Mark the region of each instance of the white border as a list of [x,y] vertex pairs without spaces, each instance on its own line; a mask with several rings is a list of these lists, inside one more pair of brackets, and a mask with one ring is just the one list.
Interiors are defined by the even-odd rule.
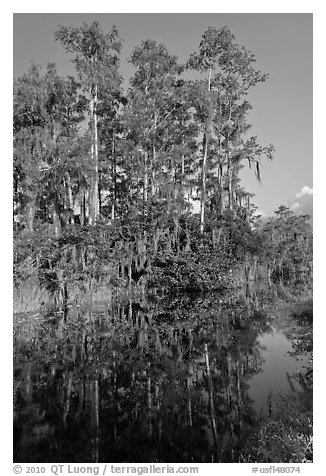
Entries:
[[[2,374],[6,377],[2,380],[1,407],[4,416],[1,427],[3,434],[1,443],[3,457],[0,463],[0,468],[4,469],[3,474],[12,474],[12,317],[12,287],[11,283],[12,269],[12,147],[12,63],[13,53],[12,36],[13,32],[12,19],[13,13],[93,13],[97,12],[110,13],[310,13],[314,13],[314,194],[314,291],[315,313],[314,348],[314,416],[314,463],[303,467],[300,474],[323,474],[322,464],[324,456],[323,440],[324,428],[324,411],[322,399],[326,397],[323,385],[325,370],[322,359],[325,355],[322,351],[326,334],[324,326],[325,314],[322,299],[324,291],[325,248],[322,243],[325,239],[324,217],[325,197],[320,196],[325,188],[325,144],[325,73],[324,69],[325,55],[325,12],[321,1],[284,1],[262,2],[253,1],[211,2],[167,1],[160,3],[139,1],[135,2],[117,2],[99,1],[95,3],[82,1],[72,2],[59,0],[53,3],[15,1],[1,6],[2,27],[1,32],[2,57],[1,92],[1,114],[2,162],[0,197],[2,207],[1,212],[1,288],[3,300],[1,323],[2,338],[1,353]],[[200,464],[200,474],[251,474],[251,464],[234,464],[204,465]],[[260,464],[260,468],[269,466]],[[79,10],[75,11],[77,4]]]

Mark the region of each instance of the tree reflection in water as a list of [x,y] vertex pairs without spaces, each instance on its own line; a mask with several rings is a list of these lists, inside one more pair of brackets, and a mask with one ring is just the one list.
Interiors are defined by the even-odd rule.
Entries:
[[14,462],[237,462],[244,442],[254,429],[258,419],[248,395],[249,379],[261,369],[262,359],[258,336],[271,330],[271,318],[263,311],[257,311],[258,294],[247,289],[246,293],[229,299],[214,295],[192,297],[185,295],[174,297],[119,300],[108,307],[69,309],[67,316],[49,315],[33,323],[27,317],[15,326],[15,367]]

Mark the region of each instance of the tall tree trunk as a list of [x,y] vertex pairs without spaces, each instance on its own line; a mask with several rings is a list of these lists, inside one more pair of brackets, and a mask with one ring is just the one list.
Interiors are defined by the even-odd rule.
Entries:
[[98,174],[98,135],[97,112],[98,90],[98,85],[94,85],[94,92],[95,93],[91,92],[92,96],[90,102],[90,109],[92,128],[91,160],[93,165],[93,173],[91,189],[90,198],[90,211],[89,224],[94,225],[97,217],[99,214],[99,197]]
[[99,161],[98,154],[98,125],[97,112],[98,92],[98,88],[96,84],[95,89],[95,97],[94,120],[94,153],[95,165],[94,169],[95,173],[94,182],[94,205],[95,221],[99,213],[99,199],[98,194],[99,196],[98,174],[98,165]]
[[153,145],[152,150],[152,161],[151,180],[151,198],[153,198],[155,194],[155,173],[156,155],[156,150],[155,145]]
[[209,68],[208,84],[209,106],[209,110],[208,117],[204,134],[204,147],[202,167],[202,180],[201,203],[201,209],[200,228],[200,232],[203,233],[204,231],[205,217],[206,195],[206,179],[207,165],[208,147],[210,131],[211,109],[210,91],[211,87],[211,68]]
[[99,215],[102,215],[102,180],[102,175],[99,171],[98,178],[98,205]]
[[143,193],[143,197],[144,203],[146,203],[148,199],[148,168],[147,157],[147,153],[145,153],[145,163],[144,178]]
[[233,193],[232,174],[232,168],[229,155],[228,156],[228,201],[229,209],[232,210],[233,210]]
[[86,195],[86,191],[84,185],[82,185],[81,184],[79,193],[80,211],[80,222],[81,226],[85,226],[87,222],[87,216]]
[[113,222],[115,220],[116,212],[116,195],[117,193],[116,188],[117,184],[116,175],[116,167],[115,148],[114,134],[113,132],[112,147],[112,169],[113,189],[113,196],[111,210],[111,218]]
[[155,194],[155,176],[156,156],[156,149],[155,145],[156,137],[157,117],[157,113],[155,111],[154,118],[154,137],[152,147],[152,157],[151,176],[151,198],[153,198]]
[[[94,142],[94,131],[95,127],[94,118],[94,99],[95,98],[91,97],[90,104],[90,115],[91,129],[92,127],[91,134],[91,151],[90,149],[91,157],[91,168],[95,167],[95,163]],[[89,199],[90,214],[89,219],[89,224],[93,225],[94,221],[94,187],[94,178],[92,175],[91,179]]]
[[181,160],[181,167],[180,186],[180,191],[179,191],[181,202],[181,206],[180,213],[182,214],[184,210],[184,202],[186,193],[185,186],[185,160],[184,155],[182,155]]
[[34,196],[31,196],[28,204],[26,208],[26,219],[27,229],[29,232],[33,232],[34,230],[34,220],[36,209],[36,196],[32,195]]
[[70,176],[68,172],[66,174],[66,181],[67,189],[68,201],[70,212],[70,218],[71,224],[74,224],[74,203],[72,191],[71,182]]
[[61,224],[59,214],[57,208],[58,208],[56,203],[54,204],[53,205],[52,212],[53,226],[54,224],[55,237],[57,238],[60,236],[61,232]]

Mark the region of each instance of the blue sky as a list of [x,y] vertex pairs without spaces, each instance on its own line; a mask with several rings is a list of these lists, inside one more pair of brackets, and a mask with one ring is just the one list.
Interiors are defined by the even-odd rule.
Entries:
[[257,68],[269,74],[269,79],[255,88],[248,98],[253,107],[250,117],[253,126],[250,133],[257,136],[262,145],[272,144],[276,147],[275,160],[271,162],[264,161],[262,169],[262,184],[257,183],[253,170],[244,169],[241,174],[243,186],[255,194],[254,202],[263,214],[271,214],[281,203],[290,206],[297,212],[312,213],[313,184],[312,179],[313,170],[312,163],[313,159],[312,80],[312,14],[284,13],[249,13],[229,14],[219,13],[126,14],[30,13],[26,14],[14,14],[13,30],[14,40],[13,68],[14,76],[20,75],[28,69],[31,60],[44,65],[49,61],[56,62],[60,75],[72,74],[73,68],[68,57],[60,45],[55,42],[53,32],[61,25],[80,25],[84,22],[99,21],[104,31],[110,30],[113,24],[117,25],[121,37],[124,41],[122,52],[121,73],[128,78],[134,72],[128,60],[134,47],[149,37],[166,45],[170,53],[177,55],[180,62],[185,62],[191,53],[197,49],[202,34],[208,26],[220,27],[227,25],[236,37],[236,41],[254,53],[257,60]]

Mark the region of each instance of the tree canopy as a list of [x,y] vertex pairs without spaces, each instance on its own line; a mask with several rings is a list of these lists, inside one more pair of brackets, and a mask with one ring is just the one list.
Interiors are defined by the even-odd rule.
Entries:
[[[14,81],[14,217],[16,270],[29,269],[28,259],[41,280],[53,274],[62,285],[86,272],[90,281],[108,273],[115,280],[138,281],[143,273],[152,274],[155,267],[163,283],[171,276],[171,269],[178,270],[177,285],[183,280],[190,286],[206,287],[207,272],[214,276],[238,262],[248,262],[248,256],[259,255],[260,246],[268,246],[268,256],[278,269],[297,269],[310,262],[311,241],[307,217],[295,217],[289,210],[279,209],[276,218],[263,226],[253,227],[255,219],[251,193],[243,188],[238,172],[246,165],[253,168],[259,181],[262,158],[273,159],[273,145],[260,145],[257,137],[249,135],[248,115],[251,108],[248,98],[249,91],[267,80],[268,75],[256,69],[254,55],[238,44],[228,27],[206,29],[198,48],[184,65],[161,44],[149,39],[135,47],[130,58],[134,71],[127,88],[123,88],[123,78],[119,69],[122,42],[116,27],[106,34],[96,22],[77,27],[60,27],[54,37],[73,59],[76,75],[65,78],[58,76],[55,64],[48,64],[44,70],[33,63],[29,71]],[[194,279],[195,269],[201,277]]]

